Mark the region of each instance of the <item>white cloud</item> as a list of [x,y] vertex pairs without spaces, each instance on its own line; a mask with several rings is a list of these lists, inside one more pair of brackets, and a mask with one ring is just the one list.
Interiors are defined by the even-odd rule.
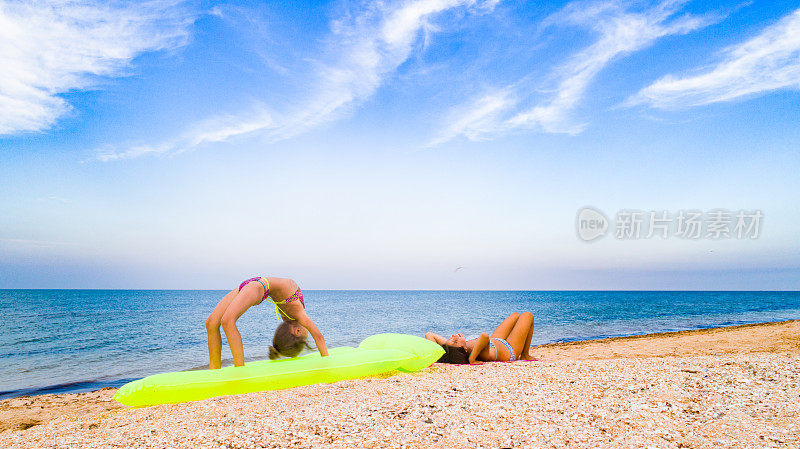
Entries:
[[800,89],[800,8],[784,17],[776,23],[764,29],[760,34],[745,42],[727,49],[722,54],[722,60],[715,66],[699,74],[682,77],[666,76],[640,91],[627,102],[628,105],[647,104],[659,108],[682,108],[727,101],[749,95],[768,92],[783,88]]
[[132,59],[143,52],[176,47],[186,42],[189,26],[193,20],[179,1],[152,1],[134,4],[125,2],[49,0],[32,0],[24,1],[0,0],[0,134],[47,130],[61,117],[70,112],[71,106],[59,95],[70,91],[92,88],[98,81],[98,77],[126,76]]
[[0,238],[0,243],[5,243],[10,245],[26,247],[41,248],[51,248],[59,246],[70,245],[70,243],[65,242],[47,241],[26,239],[8,238]]
[[597,75],[614,60],[647,47],[660,38],[671,35],[685,34],[709,24],[713,19],[709,17],[697,17],[689,15],[675,16],[685,1],[665,1],[640,11],[627,10],[621,2],[572,2],[562,10],[544,21],[543,28],[564,25],[574,25],[591,29],[597,37],[594,43],[568,58],[566,62],[551,73],[551,79],[555,81],[552,97],[532,106],[525,100],[535,96],[543,89],[526,79],[496,91],[504,92],[499,98],[495,93],[480,98],[465,107],[459,108],[445,127],[445,131],[430,142],[430,147],[461,135],[475,141],[518,128],[539,130],[543,132],[575,134],[583,131],[584,125],[573,121],[571,113],[584,97],[591,83]]
[[272,123],[271,115],[266,111],[262,110],[248,115],[246,120],[236,116],[222,116],[204,121],[193,126],[177,138],[154,145],[145,145],[133,146],[121,151],[111,147],[102,149],[96,153],[96,159],[105,162],[133,158],[150,154],[176,154],[206,143],[222,142],[234,137],[260,131]]
[[306,99],[298,99],[296,108],[281,113],[263,110],[253,117],[253,113],[209,119],[201,126],[193,126],[176,139],[156,145],[120,150],[103,150],[97,157],[101,160],[116,160],[151,153],[174,153],[194,148],[206,142],[221,142],[246,134],[259,133],[268,141],[282,140],[301,134],[332,120],[374,94],[390,75],[409,58],[422,31],[429,32],[435,29],[429,22],[438,15],[454,8],[470,8],[480,13],[496,5],[497,1],[461,0],[412,0],[393,2],[365,2],[356,13],[345,14],[343,18],[331,22],[331,31],[326,40],[326,53],[316,61],[315,78],[308,83],[312,87]]
[[475,141],[488,139],[491,135],[506,131],[509,126],[505,126],[501,118],[508,110],[516,105],[517,101],[511,89],[506,89],[487,94],[475,100],[471,103],[451,113],[450,122],[440,134],[435,139],[428,143],[427,147],[432,147],[441,144],[462,134],[469,139]]
[[[55,195],[48,195],[45,200],[53,201],[61,203],[66,204],[72,203],[72,200]],[[40,201],[45,199],[39,198]]]

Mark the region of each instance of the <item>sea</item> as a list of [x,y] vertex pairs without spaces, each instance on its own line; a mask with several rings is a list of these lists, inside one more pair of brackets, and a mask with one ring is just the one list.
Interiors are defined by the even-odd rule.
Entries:
[[[466,335],[490,332],[510,313],[529,311],[535,315],[533,345],[743,324],[800,319],[800,292],[704,291],[303,291],[308,313],[324,334],[328,347],[355,346],[367,336],[388,331],[422,336],[428,330],[446,336],[459,332]],[[82,392],[117,386],[154,373],[207,368],[208,360],[205,318],[227,291],[197,290],[0,290],[0,399],[36,394]],[[266,359],[277,320],[274,307],[267,301],[248,310],[238,321],[247,360]],[[223,365],[233,364],[223,335]]]

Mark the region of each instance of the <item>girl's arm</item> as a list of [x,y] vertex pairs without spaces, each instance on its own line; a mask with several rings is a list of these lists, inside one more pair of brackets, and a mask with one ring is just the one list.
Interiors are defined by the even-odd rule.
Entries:
[[295,316],[296,321],[305,328],[306,328],[313,338],[321,356],[328,356],[328,352],[324,337],[323,336],[311,318],[303,311],[300,313],[296,313]]
[[447,339],[434,333],[430,332],[429,332],[425,334],[425,338],[438,344],[442,345],[446,343]]
[[488,346],[489,342],[489,335],[484,332],[477,339],[475,345],[472,350],[470,354],[469,359],[470,364],[476,364],[479,354]]

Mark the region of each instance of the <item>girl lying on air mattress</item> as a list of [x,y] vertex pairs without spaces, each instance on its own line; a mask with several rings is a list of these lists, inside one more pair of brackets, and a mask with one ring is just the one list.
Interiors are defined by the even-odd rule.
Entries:
[[425,333],[425,338],[441,345],[446,353],[437,361],[442,363],[463,364],[473,364],[481,362],[498,361],[535,360],[530,354],[530,346],[534,324],[534,317],[529,311],[521,314],[515,312],[508,316],[494,331],[491,336],[484,332],[476,338],[467,340],[462,333],[454,334],[448,339],[431,332]]

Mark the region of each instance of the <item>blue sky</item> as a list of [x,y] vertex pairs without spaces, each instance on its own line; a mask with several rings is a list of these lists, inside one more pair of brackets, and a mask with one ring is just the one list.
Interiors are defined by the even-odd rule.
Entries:
[[[0,288],[230,288],[251,275],[290,276],[311,289],[800,289],[800,177],[800,3],[784,1],[724,2],[527,2],[437,0],[370,2],[23,2],[0,0],[0,213]],[[602,211],[613,221],[616,211],[760,210],[764,215],[758,239],[615,239],[612,233],[588,244],[576,236],[576,213],[586,205]]]

